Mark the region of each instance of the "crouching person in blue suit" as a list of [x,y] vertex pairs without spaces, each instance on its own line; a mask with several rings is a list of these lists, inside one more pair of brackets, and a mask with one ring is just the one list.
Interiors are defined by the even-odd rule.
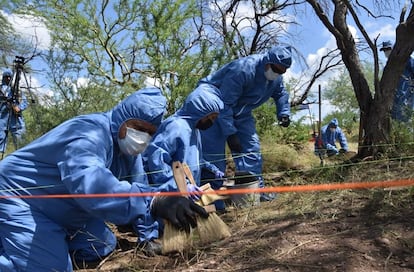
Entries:
[[[321,128],[321,137],[315,141],[315,155],[323,156],[327,155],[328,157],[336,155],[340,153],[345,153],[349,151],[349,149],[346,136],[342,130],[339,126],[338,119],[334,118],[326,125]],[[340,146],[340,150],[336,144],[337,140]]]
[[[139,222],[148,227],[152,221],[161,218],[169,221],[177,227],[189,231],[190,227],[196,224],[195,215],[208,216],[205,210],[187,198],[179,196],[140,197],[127,195],[155,191],[146,182],[145,174],[142,170],[142,159],[137,156],[144,151],[162,118],[166,102],[159,89],[150,88],[137,91],[107,112],[78,116],[61,124],[36,140],[7,156],[0,164],[0,271],[72,271],[72,260],[79,262],[91,262],[101,260],[116,248],[116,237],[104,222],[111,222],[115,224],[127,224]],[[137,178],[130,180],[119,178],[128,172]],[[110,194],[126,194],[122,197],[116,197]],[[89,197],[98,193],[101,197]]]

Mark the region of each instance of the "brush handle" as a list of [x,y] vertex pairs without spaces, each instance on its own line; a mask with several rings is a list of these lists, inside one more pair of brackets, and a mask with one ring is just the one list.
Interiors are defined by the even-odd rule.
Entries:
[[188,197],[187,185],[186,184],[185,175],[181,162],[177,161],[176,161],[172,163],[173,173],[174,179],[178,188],[179,192],[183,193],[185,197]]
[[[226,199],[229,197],[227,196],[219,196],[218,194],[212,193],[214,191],[209,183],[208,183],[204,185],[199,188],[204,192],[209,192],[211,193],[209,194],[202,194],[201,197],[201,205],[205,207],[217,200],[221,200]],[[190,168],[189,167],[186,163],[182,163],[182,167],[186,176],[190,181],[193,185],[196,185],[195,181]]]
[[182,167],[187,178],[188,178],[191,183],[192,184],[197,186],[197,185],[194,179],[192,172],[190,168],[186,163],[182,163]]

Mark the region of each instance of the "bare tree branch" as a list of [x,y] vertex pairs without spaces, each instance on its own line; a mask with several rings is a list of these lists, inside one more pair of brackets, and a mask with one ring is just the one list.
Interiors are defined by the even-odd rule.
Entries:
[[370,16],[374,18],[386,18],[395,19],[391,16],[387,15],[376,15],[368,8],[364,5],[362,4],[357,0],[356,1],[355,0],[356,4],[356,5],[363,9]]
[[327,72],[332,70],[333,68],[338,67],[343,63],[340,57],[340,52],[336,49],[330,50],[320,58],[322,59],[319,62],[318,66],[312,73],[309,80],[305,81],[298,81],[303,84],[294,89],[304,90],[298,97],[295,90],[293,90],[294,96],[291,103],[291,106],[296,106],[302,104],[308,97],[313,87],[317,80],[321,77]]

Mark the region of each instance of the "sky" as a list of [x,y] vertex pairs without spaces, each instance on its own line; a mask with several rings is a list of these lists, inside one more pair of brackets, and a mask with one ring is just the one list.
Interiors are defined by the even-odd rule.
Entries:
[[[22,35],[30,44],[35,44],[39,50],[44,50],[48,48],[50,44],[51,40],[49,33],[43,22],[32,16],[19,16],[12,14],[8,14],[0,10],[3,16],[7,18],[9,22],[13,27],[15,31]],[[48,93],[47,80],[43,78],[40,74],[32,74],[28,75],[26,74],[30,86],[34,89],[40,90],[40,92]],[[31,67],[36,67],[36,71],[43,63],[35,59],[33,64],[31,61]],[[21,80],[20,83],[22,85],[26,85],[26,83]],[[10,69],[13,67],[7,67]]]
[[[304,11],[303,8],[300,13],[287,13],[286,16],[294,17],[297,25],[289,27],[288,31],[290,35],[286,38],[292,45],[303,57],[310,68],[317,63],[326,50],[336,48],[336,44],[334,38],[322,24],[316,16],[311,8],[307,7]],[[370,37],[374,38],[379,36],[378,42],[395,39],[395,29],[398,23],[400,8],[394,4],[390,4],[389,10],[394,18],[389,18],[375,19],[362,12],[359,15],[362,23],[366,29]],[[33,17],[19,17],[2,13],[7,16],[11,24],[14,26],[15,30],[21,33],[31,41],[36,37],[40,49],[47,48],[50,43],[50,37],[48,32],[44,25]],[[306,70],[306,66],[294,60],[291,67],[284,76],[285,79],[292,78],[298,78],[301,73]],[[43,79],[34,75],[31,79],[31,83],[32,87],[38,87],[43,86],[43,91],[47,92],[47,82]],[[314,86],[312,92],[317,98],[318,85],[322,85],[322,93],[327,82],[327,78],[333,74],[329,74],[325,78],[321,78]],[[322,102],[322,116],[323,116],[335,109],[325,101]],[[318,116],[318,105],[311,105],[310,111],[313,119]],[[354,36],[362,36],[356,29],[355,25],[352,21],[348,21]],[[293,117],[295,119],[309,114],[309,111],[301,111]],[[379,54],[380,60],[385,61],[383,54]],[[361,56],[362,58],[371,56]]]

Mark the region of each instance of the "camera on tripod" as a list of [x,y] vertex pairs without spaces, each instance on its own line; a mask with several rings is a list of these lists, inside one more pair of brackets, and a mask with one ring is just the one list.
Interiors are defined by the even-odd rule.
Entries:
[[[0,98],[0,102],[2,118],[2,127],[0,129],[4,130],[4,134],[0,138],[0,147],[1,159],[3,159],[9,132],[11,132],[13,137],[13,143],[16,150],[18,147],[18,143],[20,142],[25,131],[24,120],[21,112],[27,108],[27,101],[25,96],[20,89],[20,81],[23,77],[26,83],[22,86],[30,93],[30,87],[25,74],[25,69],[24,65],[28,62],[23,56],[15,56],[13,63],[13,71],[5,71],[3,74]],[[3,120],[7,120],[5,124],[4,124]]]
[[14,63],[16,70],[19,69],[23,69],[23,67],[25,63],[25,58],[21,56],[15,56]]

